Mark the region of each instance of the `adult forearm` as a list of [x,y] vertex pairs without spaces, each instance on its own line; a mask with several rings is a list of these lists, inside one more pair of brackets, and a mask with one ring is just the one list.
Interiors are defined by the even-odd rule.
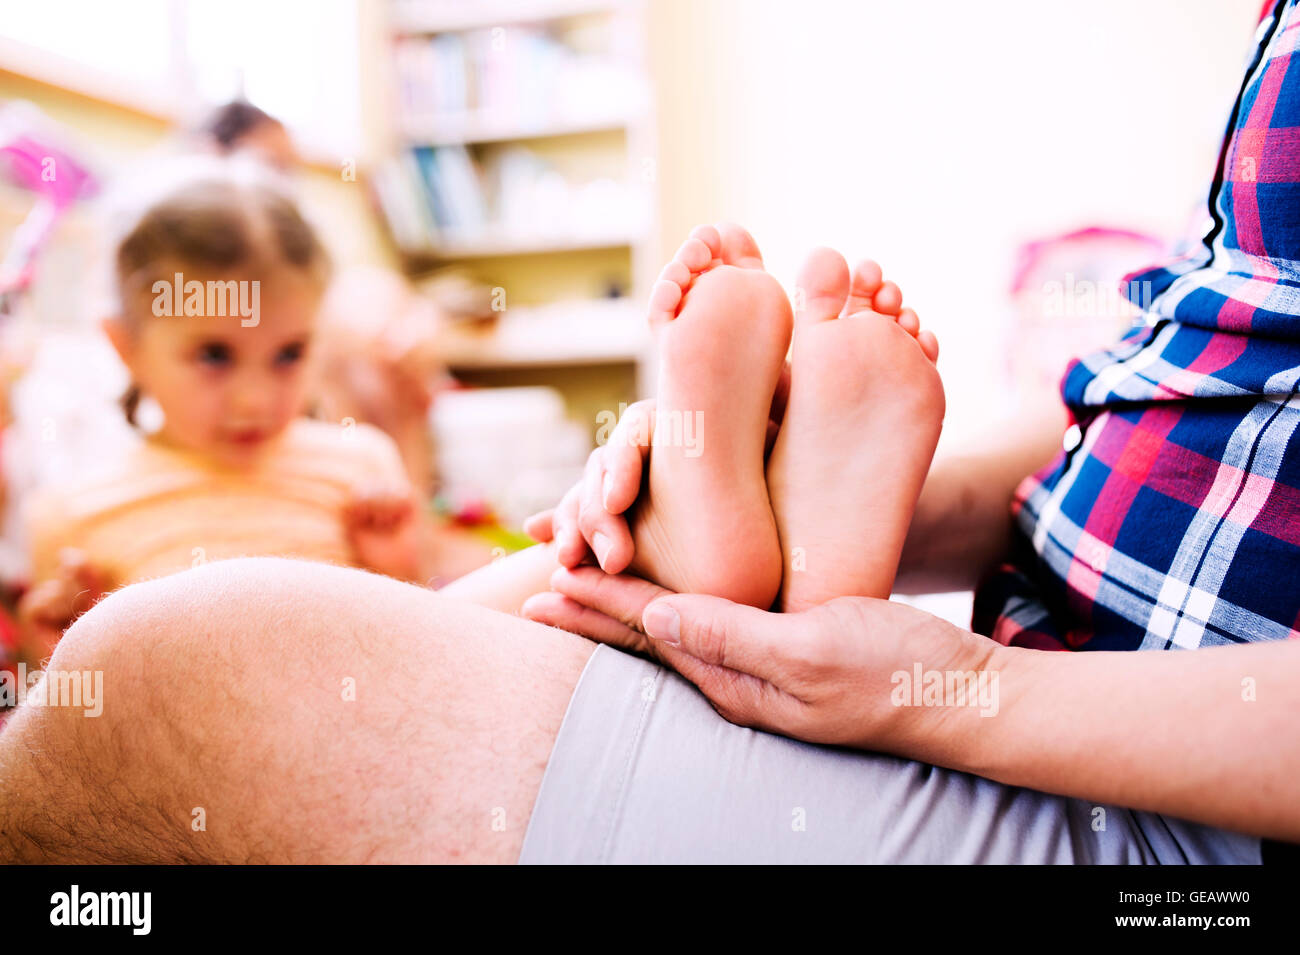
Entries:
[[1003,481],[987,481],[983,479],[985,460],[963,457],[947,457],[934,465],[927,480],[904,545],[894,586],[896,593],[920,594],[973,589],[982,571],[1006,553],[1011,534],[1010,493]]
[[1014,649],[998,651],[992,664],[999,672],[999,706],[996,718],[962,720],[966,769],[1006,783],[1093,800],[1099,804],[1149,810],[1258,835],[1300,841],[1300,671],[1300,643],[1284,642],[1183,651],[1057,653]]

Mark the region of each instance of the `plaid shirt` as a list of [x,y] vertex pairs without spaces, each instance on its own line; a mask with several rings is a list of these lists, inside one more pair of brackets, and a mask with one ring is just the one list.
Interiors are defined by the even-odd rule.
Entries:
[[1210,198],[1211,228],[1194,251],[1170,264],[1128,277],[1130,298],[1144,292],[1145,322],[1111,349],[1070,362],[1061,392],[1075,423],[1056,462],[1019,485],[1013,505],[1016,529],[1011,560],[988,577],[976,593],[973,628],[1005,644],[1046,649],[1118,650],[1184,648],[1300,637],[1300,254],[1300,17],[1295,0],[1270,4],[1257,33],[1257,46],[1230,120]]

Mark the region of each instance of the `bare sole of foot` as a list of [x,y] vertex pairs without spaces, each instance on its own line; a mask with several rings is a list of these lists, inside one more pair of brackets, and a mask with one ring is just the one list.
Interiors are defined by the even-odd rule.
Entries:
[[651,309],[661,355],[651,458],[645,491],[629,516],[635,547],[632,571],[673,590],[709,594],[764,608],[771,606],[779,590],[782,568],[777,527],[768,496],[764,470],[765,437],[773,393],[783,368],[793,319],[788,300],[778,282],[762,269],[758,251],[748,234],[733,227],[704,227],[693,232],[652,292]]
[[799,275],[789,398],[782,425],[767,467],[767,484],[779,530],[783,555],[782,611],[798,611],[843,596],[889,597],[906,534],[940,434],[945,407],[942,384],[935,367],[938,345],[932,334],[920,329],[915,313],[903,308],[897,286],[882,282],[878,266],[862,262],[851,276],[843,257],[829,249],[818,249],[808,258]]

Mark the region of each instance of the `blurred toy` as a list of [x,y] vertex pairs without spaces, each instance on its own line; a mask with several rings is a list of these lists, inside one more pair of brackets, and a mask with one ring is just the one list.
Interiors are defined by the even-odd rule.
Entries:
[[93,175],[60,144],[63,138],[56,128],[30,104],[15,101],[0,109],[0,166],[8,180],[35,195],[36,201],[25,219],[15,232],[0,267],[0,319],[13,314],[16,300],[31,285],[37,260],[62,215],[76,201],[94,194],[99,187]]
[[1019,250],[1017,266],[1010,291],[1016,310],[1007,350],[1008,371],[1022,399],[1053,398],[1068,359],[1110,345],[1142,316],[1143,289],[1123,287],[1123,276],[1158,259],[1167,245],[1156,237],[1132,231],[1102,227],[1090,227],[1026,243]]

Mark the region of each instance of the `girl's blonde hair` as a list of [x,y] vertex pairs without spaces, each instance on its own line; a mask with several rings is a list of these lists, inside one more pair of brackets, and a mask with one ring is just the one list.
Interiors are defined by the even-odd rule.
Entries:
[[[130,325],[141,315],[140,298],[159,279],[171,281],[176,265],[207,275],[236,272],[253,278],[289,269],[305,273],[320,290],[327,284],[330,270],[329,258],[317,235],[292,198],[271,173],[228,160],[213,162],[202,160],[183,168],[145,202],[136,204],[139,212],[128,218],[113,251],[113,267],[119,316]],[[142,394],[133,383],[121,400],[131,425]]]

